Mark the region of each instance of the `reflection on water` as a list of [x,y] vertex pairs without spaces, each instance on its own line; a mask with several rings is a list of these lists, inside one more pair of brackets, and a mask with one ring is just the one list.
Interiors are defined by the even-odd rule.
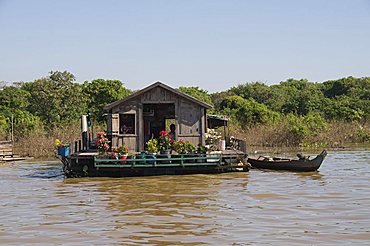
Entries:
[[194,175],[127,178],[100,178],[64,179],[59,162],[0,164],[0,184],[2,188],[0,195],[1,218],[0,223],[0,244],[15,245],[30,243],[59,244],[74,245],[79,244],[152,245],[240,245],[261,244],[265,245],[310,244],[346,244],[367,245],[370,238],[370,199],[370,151],[344,151],[330,153],[318,172],[304,173],[252,170],[248,173],[233,173],[214,175]]

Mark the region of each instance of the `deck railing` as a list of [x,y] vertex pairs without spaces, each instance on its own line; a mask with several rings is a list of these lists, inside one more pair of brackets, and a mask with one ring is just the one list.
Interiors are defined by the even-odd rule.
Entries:
[[219,165],[222,163],[222,159],[221,154],[212,154],[208,155],[180,155],[177,157],[164,157],[152,155],[145,155],[133,156],[127,159],[110,159],[106,158],[94,157],[94,164],[96,168],[103,167],[109,168],[110,167],[115,168],[119,167],[124,168],[131,167],[161,167],[186,166]]

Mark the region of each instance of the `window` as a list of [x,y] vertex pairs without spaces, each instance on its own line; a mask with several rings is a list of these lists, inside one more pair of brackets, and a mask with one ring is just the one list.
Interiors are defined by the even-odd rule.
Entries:
[[120,134],[135,134],[135,114],[120,114]]

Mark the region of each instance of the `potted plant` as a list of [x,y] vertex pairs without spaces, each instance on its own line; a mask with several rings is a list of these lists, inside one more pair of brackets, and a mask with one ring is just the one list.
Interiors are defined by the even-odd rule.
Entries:
[[116,148],[112,147],[112,152],[110,154],[111,159],[117,159],[118,161],[119,157],[119,153],[118,148]]
[[[158,150],[158,140],[152,137],[151,139],[146,142],[147,148],[147,150],[148,154],[146,155],[146,159],[156,159],[156,157]],[[155,160],[153,161],[147,161],[148,164],[155,164]]]
[[[170,135],[164,130],[162,130],[161,132],[160,130],[158,141],[158,148],[160,152],[160,157],[163,158],[171,158],[171,154],[170,154],[173,141]],[[171,162],[166,160],[162,162],[165,163]]]
[[117,152],[119,153],[119,159],[124,160],[126,160],[128,155],[128,151],[129,151],[128,147],[124,145],[121,146],[117,148]]
[[57,154],[63,157],[69,156],[70,150],[70,145],[67,143],[63,143],[61,140],[57,139],[55,141],[55,147],[57,151]]
[[146,146],[147,144],[147,149],[148,153],[155,154],[158,152],[158,140],[154,138],[151,138],[151,139],[147,141]]
[[[194,155],[196,152],[196,148],[194,144],[188,141],[187,141],[185,145],[185,147],[188,159],[189,158],[194,157]],[[189,162],[191,163],[194,162],[194,159],[190,159],[186,161]]]
[[162,155],[163,154],[169,154],[171,149],[171,144],[172,146],[173,141],[170,135],[164,130],[162,130],[161,132],[160,130],[158,141],[158,148]]
[[98,149],[99,156],[100,155],[104,155],[109,149],[110,148],[109,143],[107,136],[105,132],[96,132],[97,138],[95,142]]
[[206,139],[206,141],[205,139],[207,145],[216,145],[216,146],[218,145],[221,138],[221,134],[216,130],[215,129],[211,129],[207,128],[207,132],[205,133]]
[[185,141],[181,140],[177,141],[174,141],[172,147],[175,153],[170,156],[173,158],[177,158],[177,159],[173,161],[176,163],[181,163],[181,159],[183,158],[184,154],[186,154],[186,145]]
[[175,151],[179,154],[186,154],[186,142],[182,140],[181,140],[174,142],[173,147]]
[[203,157],[206,157],[206,152],[207,154],[208,149],[207,147],[200,144],[199,143],[197,150],[198,157],[200,157],[200,159],[196,160],[201,163],[204,162],[206,162],[206,159]]
[[186,152],[189,154],[195,153],[197,149],[193,143],[187,141],[186,144]]

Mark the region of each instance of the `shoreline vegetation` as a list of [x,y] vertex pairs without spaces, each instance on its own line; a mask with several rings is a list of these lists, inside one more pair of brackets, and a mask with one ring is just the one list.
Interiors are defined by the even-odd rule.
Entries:
[[[309,136],[304,140],[307,144],[292,144],[286,140],[291,137],[282,127],[261,125],[254,128],[250,128],[248,131],[238,132],[231,130],[231,134],[237,138],[246,140],[247,144],[247,151],[250,156],[254,153],[271,152],[278,154],[287,151],[309,150],[334,149],[339,149],[352,148],[358,146],[370,146],[369,142],[365,142],[357,136],[358,133],[351,123],[335,122],[328,125],[328,130],[320,133],[316,136]],[[50,135],[47,133],[38,133],[37,144],[33,145],[29,143],[35,141],[34,137],[21,137],[15,144],[15,153],[25,156],[31,156],[37,158],[43,158],[54,157],[54,145],[56,136],[61,139],[65,139],[65,142],[71,142],[78,139],[81,139],[80,124],[76,124],[54,130]]]
[[[230,135],[247,141],[248,150],[260,148],[283,148],[287,147],[304,148],[340,148],[350,146],[354,144],[370,144],[370,77],[359,78],[347,77],[341,79],[325,81],[321,83],[311,82],[304,79],[290,79],[270,86],[260,82],[249,82],[238,85],[222,92],[210,93],[198,87],[179,87],[178,90],[214,106],[208,113],[230,116]],[[83,114],[92,113],[95,132],[106,129],[103,108],[106,104],[122,99],[132,93],[121,81],[98,79],[89,82],[77,83],[73,74],[67,71],[61,72],[51,72],[45,77],[29,82],[15,82],[9,85],[1,85],[0,90],[0,140],[9,140],[11,128],[11,117],[14,116],[14,133],[15,153],[25,156],[42,157],[50,157],[54,155],[54,144],[56,137],[64,142],[71,142],[81,138],[79,117]]]

